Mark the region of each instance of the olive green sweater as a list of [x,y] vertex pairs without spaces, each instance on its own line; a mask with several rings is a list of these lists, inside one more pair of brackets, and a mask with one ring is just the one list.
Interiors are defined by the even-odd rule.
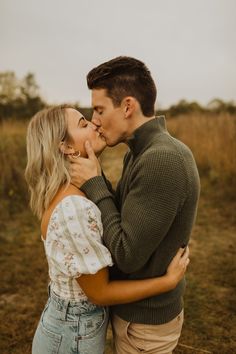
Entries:
[[[101,211],[104,233],[104,242],[112,254],[113,259],[116,265],[123,274],[123,279],[140,279],[163,275],[166,271],[168,265],[179,247],[188,243],[190,235],[195,219],[200,187],[198,171],[191,151],[181,142],[172,137],[166,130],[164,117],[157,117],[138,128],[128,142],[130,150],[125,157],[122,176],[114,196],[104,177],[100,176],[95,177],[86,182],[81,188],[92,201],[98,206]],[[119,305],[114,307],[114,312],[126,321],[148,324],[161,324],[170,321],[181,312],[183,305],[182,297],[185,289],[185,280],[183,279],[175,289],[166,293],[127,305]]]

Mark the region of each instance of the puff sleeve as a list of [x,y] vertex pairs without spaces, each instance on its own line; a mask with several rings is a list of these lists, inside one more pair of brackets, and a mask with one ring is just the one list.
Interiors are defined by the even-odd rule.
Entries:
[[76,278],[83,274],[95,274],[102,268],[113,265],[111,255],[109,251],[102,243],[102,234],[103,230],[101,220],[101,213],[95,204],[84,197],[74,195],[65,197],[58,205],[49,223],[47,238],[47,256],[53,265],[61,275]]

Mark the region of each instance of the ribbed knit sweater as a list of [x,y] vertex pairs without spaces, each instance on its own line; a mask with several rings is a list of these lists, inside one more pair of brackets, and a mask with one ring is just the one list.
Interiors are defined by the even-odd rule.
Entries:
[[[165,118],[161,116],[151,120],[139,127],[128,141],[130,150],[125,157],[122,176],[118,184],[115,196],[110,190],[103,176],[97,176],[87,181],[81,188],[92,201],[98,206],[101,211],[104,232],[103,241],[110,251],[116,265],[123,274],[123,279],[141,279],[163,275],[178,248],[184,244],[188,244],[191,231],[195,220],[200,187],[198,171],[192,154],[189,148],[181,142],[171,136],[166,129]],[[146,324],[160,324],[168,322],[178,315],[183,307],[183,295],[185,288],[184,278],[173,291],[130,304],[114,306],[113,310],[119,316],[127,321]]]

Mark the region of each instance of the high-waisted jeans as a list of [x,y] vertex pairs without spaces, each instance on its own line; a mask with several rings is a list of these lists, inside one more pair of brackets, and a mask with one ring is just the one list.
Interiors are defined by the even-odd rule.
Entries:
[[109,318],[108,309],[106,308],[95,305],[87,301],[71,301],[60,298],[55,293],[51,292],[47,303],[42,314],[36,331],[34,336],[32,348],[32,354],[96,354],[103,354],[105,348],[106,332]]

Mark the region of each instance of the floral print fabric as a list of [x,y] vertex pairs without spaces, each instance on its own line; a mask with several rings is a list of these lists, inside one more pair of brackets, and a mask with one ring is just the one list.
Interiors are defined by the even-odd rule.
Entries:
[[113,265],[110,252],[102,243],[102,235],[103,231],[100,211],[94,203],[84,197],[76,195],[70,195],[61,200],[52,213],[48,226],[46,238],[44,245],[49,267],[49,275],[51,283],[51,289],[58,295],[63,298],[78,299],[88,299],[81,289],[76,279],[83,274],[94,274],[104,267]]

